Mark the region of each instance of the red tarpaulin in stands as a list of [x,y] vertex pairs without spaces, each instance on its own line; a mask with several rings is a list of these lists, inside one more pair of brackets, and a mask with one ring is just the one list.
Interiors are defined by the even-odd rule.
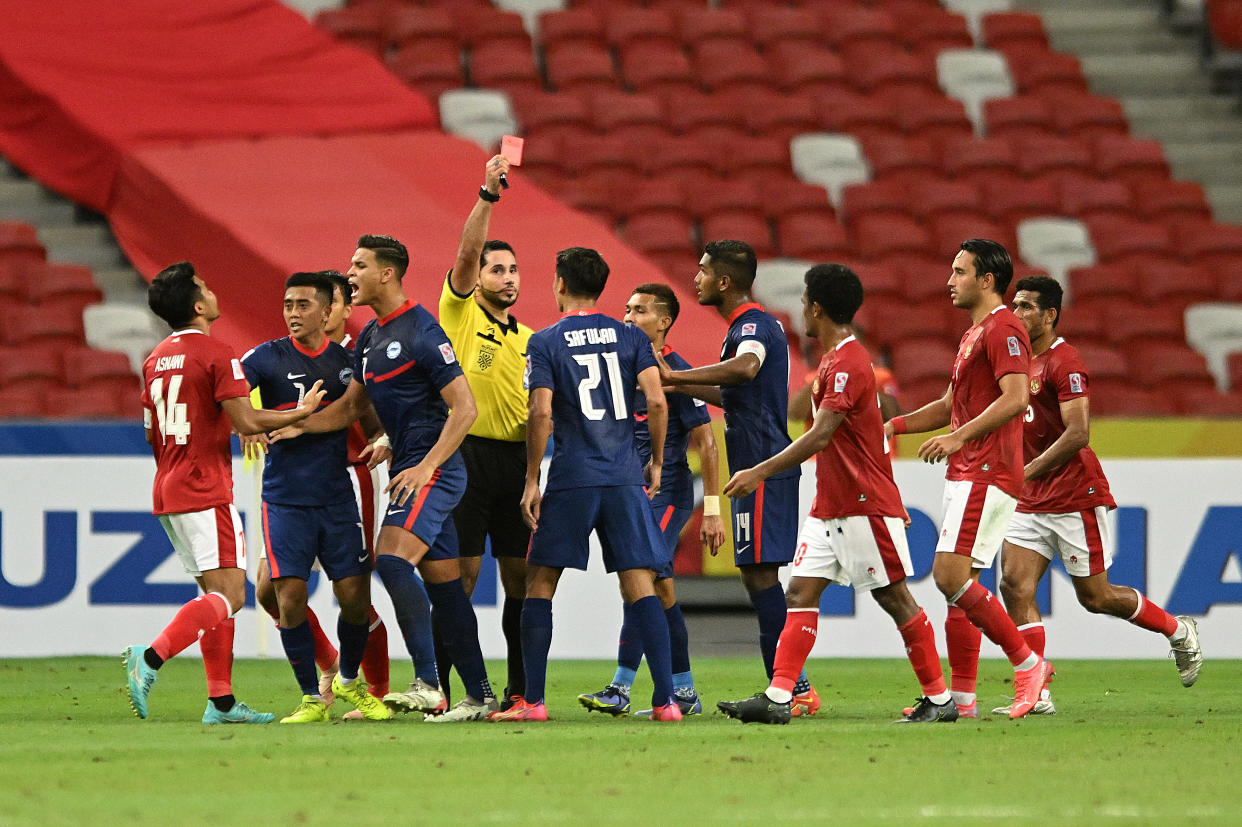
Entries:
[[373,58],[334,41],[292,10],[272,0],[213,0],[207,3],[173,3],[166,0],[128,0],[118,3],[89,0],[0,1],[0,153],[41,182],[99,211],[108,209],[118,159],[132,148],[157,143],[289,135],[323,135],[434,127],[437,119],[428,101],[405,87]]
[[[293,270],[347,269],[359,234],[387,233],[405,242],[413,260],[405,281],[407,293],[435,311],[446,270],[452,265],[462,225],[474,203],[486,157],[475,145],[437,132],[324,138],[285,138],[200,144],[190,147],[151,147],[136,151],[121,167],[111,219],[115,233],[136,267],[149,274],[181,258],[190,259],[222,298],[223,316],[214,330],[240,349],[285,333],[280,310],[284,278]],[[493,212],[490,237],[507,239],[516,247],[523,274],[523,290],[514,315],[537,330],[557,319],[551,284],[556,251],[575,244],[599,249],[613,270],[599,305],[619,317],[634,285],[668,279],[598,222],[572,210],[532,187],[517,169],[511,175],[513,185]],[[669,341],[693,364],[716,362],[725,325],[715,312],[696,304],[692,283],[697,263],[688,256],[684,276],[675,284],[684,308]],[[358,328],[370,313],[357,312]]]

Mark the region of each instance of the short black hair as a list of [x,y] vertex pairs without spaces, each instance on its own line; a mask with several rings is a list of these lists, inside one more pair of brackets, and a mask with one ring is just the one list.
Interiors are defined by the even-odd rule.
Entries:
[[1029,291],[1037,294],[1036,304],[1042,312],[1051,309],[1057,311],[1053,321],[1054,330],[1061,319],[1063,295],[1063,288],[1057,280],[1047,275],[1035,275],[1022,278],[1016,284],[1015,291]]
[[603,292],[610,270],[603,258],[596,250],[582,247],[571,247],[557,253],[555,274],[565,282],[567,290],[571,295],[595,299]]
[[481,250],[480,259],[480,268],[486,267],[486,259],[489,253],[500,250],[511,252],[516,260],[516,254],[511,245],[505,241],[499,240],[490,240],[485,242]]
[[644,283],[634,288],[632,292],[636,294],[652,295],[655,299],[654,304],[663,308],[663,312],[671,318],[670,328],[679,315],[679,302],[674,292],[668,285],[659,283]]
[[804,278],[808,302],[818,303],[832,321],[838,324],[849,324],[862,304],[864,296],[864,291],[860,279],[854,271],[845,265],[834,263],[815,265],[806,272]]
[[403,244],[391,236],[366,234],[359,238],[357,247],[372,251],[381,266],[393,266],[400,282],[409,266],[409,257],[407,249]]
[[1003,297],[1013,277],[1013,267],[1010,255],[1003,245],[993,240],[973,238],[962,242],[960,249],[972,253],[975,257],[976,278],[988,273],[993,273],[996,292]]
[[194,308],[195,303],[203,299],[201,288],[194,280],[196,272],[192,264],[185,260],[168,266],[155,276],[148,288],[148,303],[151,310],[174,330],[181,328],[193,321],[196,315]]
[[352,297],[353,293],[352,288],[346,276],[337,270],[318,271],[330,280],[335,288],[339,288],[343,298],[343,303],[347,306],[352,304]]
[[719,274],[727,275],[738,288],[744,291],[749,291],[754,282],[757,269],[757,257],[753,248],[745,242],[725,239],[710,242],[705,245],[705,252],[711,259],[712,268]]
[[290,275],[285,283],[286,290],[292,287],[311,287],[315,289],[318,298],[325,308],[331,306],[334,284],[324,271],[315,272],[296,272]]

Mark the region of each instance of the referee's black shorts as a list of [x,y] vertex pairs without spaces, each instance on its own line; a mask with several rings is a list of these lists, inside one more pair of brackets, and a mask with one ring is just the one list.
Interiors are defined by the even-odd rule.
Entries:
[[496,557],[526,557],[531,533],[521,516],[520,503],[524,488],[526,469],[526,442],[503,441],[467,435],[460,448],[467,470],[468,478],[466,490],[453,514],[459,542],[459,552],[462,557],[479,557],[485,552],[486,540],[490,536],[492,554]]

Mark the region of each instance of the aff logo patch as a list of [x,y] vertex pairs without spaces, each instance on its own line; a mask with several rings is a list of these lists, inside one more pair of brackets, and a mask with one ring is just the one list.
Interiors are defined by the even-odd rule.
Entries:
[[446,342],[439,345],[439,350],[445,364],[451,364],[456,361],[456,358],[451,344]]
[[1083,381],[1081,373],[1074,372],[1068,375],[1070,391],[1073,393],[1083,393]]
[[1019,341],[1016,336],[1009,336],[1007,339],[1008,352],[1010,356],[1019,356],[1021,352]]
[[846,387],[848,377],[848,373],[844,372],[836,372],[834,378],[834,393],[842,393]]
[[755,335],[757,329],[755,323],[746,323],[742,325],[741,332],[741,336],[750,336]]

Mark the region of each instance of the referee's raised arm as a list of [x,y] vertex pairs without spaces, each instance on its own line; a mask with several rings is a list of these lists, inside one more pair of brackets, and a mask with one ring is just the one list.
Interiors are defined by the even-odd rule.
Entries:
[[485,170],[485,182],[480,188],[477,200],[464,225],[455,262],[449,276],[449,282],[451,289],[461,297],[474,291],[479,275],[481,254],[486,240],[492,207],[500,198],[500,177],[509,171],[509,161],[501,155],[496,155],[488,161]]

